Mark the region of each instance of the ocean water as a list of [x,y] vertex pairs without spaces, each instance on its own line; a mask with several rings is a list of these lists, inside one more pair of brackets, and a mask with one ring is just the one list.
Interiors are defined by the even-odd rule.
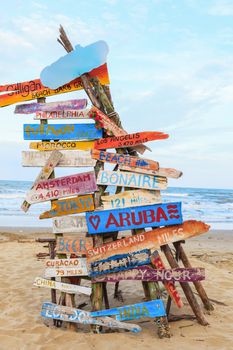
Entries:
[[[223,229],[233,229],[233,190],[217,189],[184,188],[178,187],[170,187],[165,191],[161,191],[163,202],[180,201],[182,202],[182,211],[184,220],[192,219],[201,220],[211,225],[212,228]],[[11,227],[51,227],[52,225],[51,219],[39,220],[39,215],[44,211],[50,209],[50,202],[35,204],[31,206],[27,213],[23,212],[20,207],[25,197],[26,192],[31,188],[33,182],[23,181],[8,181],[0,180],[0,226]],[[113,194],[114,188],[108,188],[109,192]]]

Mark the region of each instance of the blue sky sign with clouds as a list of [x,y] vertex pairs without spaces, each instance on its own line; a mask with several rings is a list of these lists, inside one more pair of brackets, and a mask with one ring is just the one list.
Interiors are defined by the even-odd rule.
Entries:
[[[161,167],[173,167],[181,170],[185,173],[180,180],[169,180],[169,184],[173,186],[232,188],[233,164],[232,148],[233,144],[233,0],[98,0],[64,0],[54,1],[12,0],[1,4],[0,23],[0,51],[1,56],[0,75],[0,85],[10,83],[30,80],[39,77],[41,70],[65,54],[64,49],[56,42],[59,24],[63,25],[67,32],[73,45],[79,44],[85,46],[99,40],[105,40],[109,45],[108,63],[114,104],[121,117],[124,127],[128,132],[145,131],[162,131],[170,134],[170,139],[149,143],[152,153],[146,153],[144,157],[153,159],[160,162]],[[33,180],[39,169],[26,169],[21,167],[21,150],[28,150],[28,142],[23,141],[23,123],[34,122],[31,115],[14,115],[14,105],[0,109],[1,124],[0,159],[2,166],[0,179]],[[86,95],[83,91],[69,94],[60,95],[60,99],[82,98]],[[57,97],[50,97],[48,101],[54,101]]]

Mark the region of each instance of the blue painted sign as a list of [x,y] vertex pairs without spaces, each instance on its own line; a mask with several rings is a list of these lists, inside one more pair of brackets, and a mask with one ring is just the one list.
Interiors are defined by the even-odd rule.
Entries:
[[94,317],[112,316],[116,316],[116,320],[122,321],[126,321],[138,319],[142,317],[151,317],[149,318],[161,317],[166,316],[166,313],[163,301],[159,299],[158,300],[154,300],[146,302],[130,305],[114,308],[110,309],[91,312],[91,316]]
[[121,254],[112,256],[106,259],[101,260],[94,262],[93,261],[90,265],[89,276],[92,277],[98,276],[103,274],[121,271],[128,270],[138,266],[147,265],[145,264],[150,264],[150,250],[148,249],[143,249],[143,250],[129,254]]
[[27,140],[89,140],[101,138],[103,133],[101,129],[97,130],[94,124],[24,124],[24,139]]
[[149,227],[170,226],[168,225],[182,224],[181,202],[174,202],[170,203],[156,204],[137,207],[132,207],[112,210],[108,210],[91,212],[86,213],[86,216],[88,231],[89,234],[95,234],[99,233],[119,231],[123,231],[131,229],[136,229]]

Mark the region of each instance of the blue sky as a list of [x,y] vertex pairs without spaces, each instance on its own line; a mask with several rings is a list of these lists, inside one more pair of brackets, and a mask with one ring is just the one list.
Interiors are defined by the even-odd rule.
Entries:
[[[173,167],[183,171],[182,179],[168,181],[171,186],[207,187],[218,188],[232,188],[233,162],[232,150],[233,138],[233,0],[111,0],[56,0],[45,1],[11,0],[1,5],[0,22],[0,85],[28,80],[39,77],[41,70],[64,54],[64,49],[56,42],[59,24],[64,26],[73,44],[86,45],[98,40],[106,40],[109,46],[108,64],[111,82],[111,90],[115,106],[120,115],[125,129],[129,132],[156,130],[167,132],[171,137],[167,140],[150,143],[152,153],[146,153],[145,157],[159,161],[161,167]],[[0,154],[1,170],[0,179],[33,180],[39,170],[21,167],[21,150],[28,150],[28,142],[23,141],[23,123],[33,122],[32,115],[17,115],[13,114],[14,106],[0,109],[1,127]],[[66,99],[85,96],[81,91],[73,94],[66,94],[46,99],[49,101]],[[58,170],[59,176],[63,172]]]

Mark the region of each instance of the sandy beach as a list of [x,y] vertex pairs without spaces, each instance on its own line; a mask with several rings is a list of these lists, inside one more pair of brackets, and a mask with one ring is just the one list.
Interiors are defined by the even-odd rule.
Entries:
[[[36,256],[39,252],[47,252],[45,245],[35,242],[35,238],[54,236],[45,229],[40,229],[32,231],[24,229],[1,229],[0,239],[1,255],[0,260],[1,270],[0,307],[1,311],[0,318],[0,350],[17,350],[32,349],[36,350],[63,349],[75,350],[82,349],[112,349],[156,349],[159,345],[163,350],[172,349],[186,350],[199,349],[210,349],[226,350],[233,349],[233,316],[232,312],[233,302],[233,231],[213,231],[200,237],[186,241],[185,249],[189,256],[194,267],[204,267],[206,271],[206,279],[203,283],[209,297],[214,300],[215,311],[210,313],[204,311],[210,326],[204,327],[200,325],[195,321],[185,320],[170,323],[172,338],[162,340],[158,338],[155,324],[151,321],[141,319],[137,322],[142,328],[142,332],[137,334],[127,332],[100,334],[89,333],[89,327],[78,327],[78,332],[73,332],[64,328],[47,327],[52,324],[49,320],[44,321],[40,315],[40,311],[42,303],[50,300],[50,289],[37,288],[32,285],[34,278],[43,274],[43,260],[38,260]],[[144,297],[142,286],[140,282],[121,282],[120,287],[124,299],[124,303],[113,299],[113,285],[109,284],[108,290],[111,307],[124,305],[142,301]],[[180,310],[172,304],[171,314],[193,314],[181,291],[185,306]],[[83,302],[88,303],[84,310],[90,310],[90,301],[88,296],[78,294],[76,298],[77,305]],[[89,285],[89,282],[82,282],[82,285]]]

